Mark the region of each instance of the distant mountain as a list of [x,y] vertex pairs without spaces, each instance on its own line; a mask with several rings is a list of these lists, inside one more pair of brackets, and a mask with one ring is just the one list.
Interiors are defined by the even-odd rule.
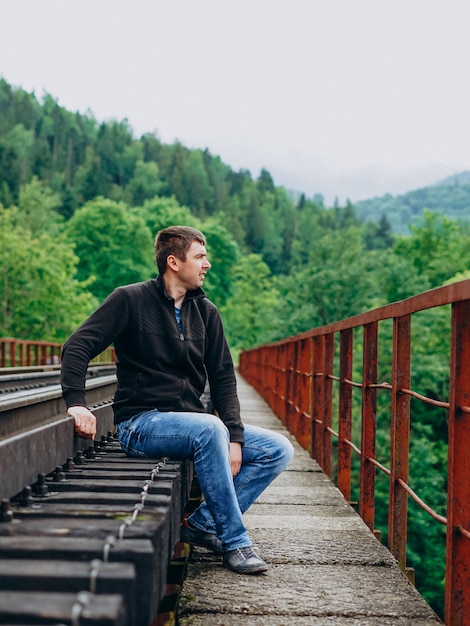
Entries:
[[466,171],[447,178],[433,185],[395,196],[389,194],[379,197],[353,203],[357,215],[366,221],[379,221],[384,214],[391,225],[393,232],[399,234],[409,234],[409,224],[416,223],[422,216],[425,209],[445,215],[454,220],[461,220],[470,221],[470,172]]
[[465,171],[458,174],[448,177],[441,181],[436,184],[441,185],[447,185],[445,186],[454,185],[466,185],[470,184],[470,171]]

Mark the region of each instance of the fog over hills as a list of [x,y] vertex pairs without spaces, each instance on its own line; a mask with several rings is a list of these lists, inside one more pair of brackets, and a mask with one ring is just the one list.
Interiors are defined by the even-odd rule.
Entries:
[[463,171],[463,172],[448,177],[442,180],[437,183],[439,185],[463,185],[470,184],[470,171]]
[[407,234],[409,230],[409,225],[418,222],[426,209],[444,215],[453,220],[462,220],[470,222],[470,171],[464,171],[448,177],[428,186],[417,189],[398,195],[389,194],[353,203],[359,217],[365,220],[378,221],[385,214],[395,233]]

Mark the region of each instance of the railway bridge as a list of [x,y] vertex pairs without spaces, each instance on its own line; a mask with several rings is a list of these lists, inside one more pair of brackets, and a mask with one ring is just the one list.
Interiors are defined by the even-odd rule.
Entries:
[[[410,499],[428,515],[429,522],[445,528],[445,623],[454,626],[470,625],[470,371],[470,281],[463,281],[271,344],[241,353],[238,380],[244,421],[285,431],[297,447],[294,461],[245,516],[256,545],[271,566],[266,576],[242,577],[222,568],[220,559],[194,547],[191,556],[178,541],[178,524],[171,520],[165,543],[170,535],[174,562],[184,563],[185,581],[168,578],[166,591],[180,600],[170,611],[152,612],[150,623],[245,625],[265,624],[418,625],[442,623],[413,586],[414,573],[407,563],[408,504]],[[447,511],[437,511],[413,489],[413,477],[409,475],[410,436],[416,402],[441,411],[448,426]],[[444,377],[449,386],[445,398],[413,388],[413,354],[412,327],[415,317],[432,310],[442,310],[449,323],[442,326],[449,349],[448,367]],[[375,526],[377,475],[389,481],[387,540],[385,547]],[[389,438],[387,445],[377,441],[378,404],[382,413],[388,402]],[[3,341],[1,354],[10,357],[9,367],[19,366],[19,346]],[[136,603],[130,603],[132,619],[126,616],[125,605],[116,621],[89,621],[96,624],[135,624]],[[192,468],[170,467],[171,472],[185,476],[186,506],[190,501],[188,484]],[[83,606],[78,620],[62,617],[61,623],[79,624],[86,612]],[[149,525],[133,537],[149,538]],[[383,364],[383,354],[391,355],[390,363]],[[2,517],[9,519],[9,510],[5,504]],[[182,516],[181,504],[172,510]],[[379,378],[385,370],[389,374],[386,380]],[[385,394],[388,399],[378,401],[379,394]],[[7,470],[2,466],[2,480]],[[137,523],[142,509],[137,509]]]

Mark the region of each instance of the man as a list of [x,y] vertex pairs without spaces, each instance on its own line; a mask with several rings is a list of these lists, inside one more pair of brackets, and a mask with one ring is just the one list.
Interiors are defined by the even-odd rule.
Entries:
[[[205,276],[211,265],[207,258],[204,235],[196,229],[184,226],[173,226],[160,231],[155,239],[155,254],[159,275],[156,279],[117,288],[67,341],[62,353],[62,387],[69,414],[74,418],[76,432],[83,437],[93,438],[96,432],[96,418],[85,405],[84,382],[89,361],[113,342],[116,351],[118,383],[113,405],[114,417],[121,446],[128,455],[147,458],[193,459],[204,501],[181,527],[181,539],[189,544],[203,546],[223,555],[224,565],[240,574],[256,574],[267,570],[267,565],[254,551],[241,516],[276,476],[286,468],[293,454],[292,444],[283,435],[241,423],[233,363],[225,338],[219,312],[201,289]],[[206,413],[200,399],[205,388],[207,376],[209,381],[211,397],[218,416]]]

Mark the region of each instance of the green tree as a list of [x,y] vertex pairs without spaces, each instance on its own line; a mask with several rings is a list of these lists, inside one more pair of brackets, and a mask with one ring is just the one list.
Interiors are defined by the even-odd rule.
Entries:
[[423,219],[416,225],[411,226],[411,237],[399,237],[394,247],[394,251],[398,256],[408,258],[414,265],[419,275],[423,275],[427,277],[432,287],[440,286],[456,273],[470,267],[470,236],[465,226],[461,226],[448,218],[439,214],[425,211]]
[[280,301],[277,319],[276,338],[285,337],[365,311],[377,302],[380,294],[376,282],[377,258],[366,254],[363,247],[361,230],[355,226],[342,230],[332,231],[324,235],[311,250],[308,264],[304,267],[294,271],[288,276],[277,279],[277,284],[282,296]]
[[[283,225],[277,201],[276,193],[269,192],[265,192],[253,218],[257,217],[256,226],[256,235],[253,228],[253,251],[261,253],[264,260],[270,268],[273,274],[279,274],[285,267],[283,253]],[[253,221],[255,225],[255,218]]]
[[3,79],[0,79],[0,136],[8,133],[15,125],[19,124],[23,125],[26,129],[33,129],[38,116],[40,107],[35,97],[21,89],[15,89]]
[[203,153],[199,150],[192,150],[184,161],[181,170],[181,180],[186,192],[186,199],[185,203],[189,206],[194,214],[201,217],[206,217],[213,202],[213,192],[205,166],[204,162]]
[[390,223],[384,213],[378,222],[367,222],[364,226],[364,239],[365,245],[367,250],[378,249],[386,249],[393,246],[394,240]]
[[276,308],[279,298],[279,293],[274,285],[268,265],[264,263],[260,255],[251,254],[241,257],[234,271],[234,280],[232,290],[232,295],[221,309],[222,316],[231,348],[236,354],[242,349],[247,349],[253,347],[269,340],[273,321],[276,315]]
[[301,196],[297,207],[296,226],[291,247],[291,268],[300,268],[304,266],[308,263],[312,249],[314,249],[315,243],[323,234],[323,230],[319,225],[319,215],[322,209],[316,203]]
[[[108,176],[111,183],[123,188],[130,178],[134,168],[136,160],[141,159],[143,155],[143,149],[140,145],[136,153],[133,144],[133,139],[132,132],[128,124],[127,120],[120,122],[113,121],[109,123],[102,123],[99,128],[96,142],[95,151],[102,165]],[[131,156],[134,151],[134,157]]]
[[204,290],[208,296],[219,307],[223,306],[232,293],[234,272],[239,256],[239,250],[235,241],[226,228],[215,218],[210,218],[201,224],[201,229],[206,237],[208,256],[212,266],[206,277],[204,285]]
[[17,124],[4,138],[4,142],[13,149],[18,160],[20,171],[20,184],[25,184],[28,180],[30,176],[32,156],[32,150],[34,142],[34,134],[32,130],[28,130],[21,124]]
[[180,205],[175,197],[162,197],[157,196],[145,202],[142,208],[137,209],[142,217],[145,221],[154,238],[158,231],[164,228],[174,225],[188,225],[196,228],[200,228],[200,223],[198,219],[194,217],[188,207]]
[[381,270],[376,272],[376,280],[381,296],[377,303],[377,306],[387,303],[396,302],[407,298],[431,288],[431,283],[426,275],[419,274],[411,259],[406,256],[401,256],[393,250],[381,250],[376,253],[373,251],[369,252],[371,258],[377,258],[377,266]]
[[85,159],[77,169],[74,181],[74,193],[79,204],[89,201],[98,196],[105,197],[110,187],[110,177],[105,168],[103,168],[100,157],[96,154],[93,146],[88,146],[86,149]]
[[204,164],[208,177],[211,190],[210,200],[207,209],[208,213],[212,214],[220,211],[224,211],[229,198],[229,184],[228,177],[230,170],[229,166],[223,163],[220,157],[213,157],[207,149],[203,152]]
[[156,274],[152,250],[152,235],[144,220],[137,212],[129,210],[123,203],[118,203],[102,198],[96,198],[77,210],[65,227],[70,242],[74,244],[79,260],[77,275],[79,280],[87,280],[93,277],[94,281],[90,286],[90,290],[101,301],[117,286],[147,279]]
[[21,167],[15,151],[4,139],[0,139],[0,199],[6,207],[13,204],[17,199],[17,195],[19,190],[21,177]]
[[57,234],[61,229],[64,220],[61,214],[57,210],[61,204],[61,199],[59,194],[53,193],[49,187],[34,177],[31,182],[21,187],[19,192],[18,209],[16,216],[18,226],[30,231],[34,235],[39,235],[43,232],[47,232],[51,235]]
[[64,236],[43,232],[35,236],[30,230],[18,225],[17,208],[4,209],[0,204],[0,293],[2,326],[1,331],[2,335],[32,340],[55,341],[64,341],[68,336],[92,309],[94,302],[85,282],[80,282],[75,279],[76,267],[78,260]]
[[151,162],[145,162],[140,160],[136,163],[133,176],[126,187],[125,198],[130,206],[142,206],[146,200],[150,199],[162,192],[163,184],[160,179],[158,164]]
[[246,236],[243,225],[243,219],[239,197],[237,195],[233,195],[228,198],[223,211],[222,210],[217,213],[218,218],[224,223],[229,231],[237,242],[240,247],[244,247]]

